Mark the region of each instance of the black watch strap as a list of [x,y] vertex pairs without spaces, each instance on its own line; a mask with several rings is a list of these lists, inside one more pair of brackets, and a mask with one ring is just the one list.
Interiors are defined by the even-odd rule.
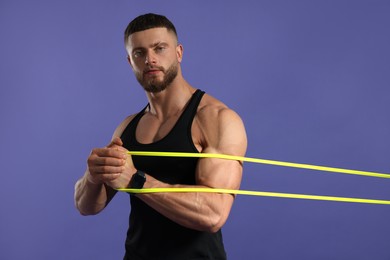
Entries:
[[130,181],[130,183],[129,188],[138,189],[144,188],[143,187],[146,180],[146,178],[145,173],[139,170],[137,170],[136,173],[134,173]]

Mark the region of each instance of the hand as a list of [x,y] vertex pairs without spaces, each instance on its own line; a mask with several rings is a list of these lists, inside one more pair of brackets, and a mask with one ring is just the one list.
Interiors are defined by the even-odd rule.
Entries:
[[113,188],[120,188],[127,187],[132,175],[136,171],[135,169],[130,155],[127,154],[127,150],[122,146],[123,144],[120,138],[116,136],[109,145],[103,148],[99,148],[93,149],[88,159],[88,165],[89,175],[87,176],[89,181],[96,184],[101,184],[105,183]]
[[104,182],[109,186],[113,188],[113,189],[124,188],[128,187],[131,179],[133,175],[137,170],[134,166],[131,155],[127,153],[129,151],[122,146],[123,144],[120,138],[116,137],[113,141],[116,141],[113,143],[111,143],[113,148],[115,148],[120,149],[120,150],[125,152],[125,161],[123,171],[120,173],[118,177],[113,180]]

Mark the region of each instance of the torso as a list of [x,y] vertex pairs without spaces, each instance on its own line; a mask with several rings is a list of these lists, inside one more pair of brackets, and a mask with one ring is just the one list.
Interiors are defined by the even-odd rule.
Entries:
[[[199,259],[226,259],[225,252],[223,246],[221,230],[215,233],[203,232],[185,228],[162,215],[135,196],[131,196],[131,213],[129,219],[129,228],[126,241],[126,252],[130,258],[138,259],[135,255],[140,254],[142,259],[156,259],[157,255],[161,259]],[[121,136],[125,149],[136,151],[199,152],[203,150],[207,141],[204,133],[211,121],[207,119],[216,115],[209,109],[209,96],[194,95],[194,99],[179,111],[161,121],[147,109],[127,119],[126,128]],[[196,185],[196,171],[198,158],[174,157],[151,157],[133,156],[133,160],[135,167],[162,182],[170,184]],[[178,252],[177,248],[182,248]]]
[[[203,148],[207,146],[207,129],[211,127],[215,122],[215,118],[217,117],[219,110],[227,108],[222,102],[221,102],[210,96],[205,94],[199,105],[191,128],[192,138],[195,146],[199,152],[202,152]],[[136,138],[139,143],[148,144],[158,141],[165,137],[173,128],[185,108],[184,106],[182,109],[175,114],[162,120],[161,120],[147,110],[139,122],[136,133]],[[134,117],[134,115],[127,119],[124,123],[125,127]]]

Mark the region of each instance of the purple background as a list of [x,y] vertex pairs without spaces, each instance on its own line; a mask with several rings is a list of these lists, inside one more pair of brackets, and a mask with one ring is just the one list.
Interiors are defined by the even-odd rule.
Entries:
[[[107,145],[116,126],[128,115],[138,111],[145,105],[146,99],[127,64],[122,35],[127,23],[137,15],[147,12],[155,12],[167,15],[176,24],[184,51],[183,74],[191,84],[222,100],[241,115],[246,125],[249,141],[247,156],[390,173],[390,87],[390,35],[390,1],[258,1],[59,1],[34,1],[0,0],[0,158],[1,162],[0,259],[122,259],[129,207],[128,196],[120,193],[102,214],[90,217],[81,217],[73,205],[73,185],[84,172],[88,154],[92,148]],[[390,206],[239,196],[224,230],[226,248],[230,259],[343,259],[390,259]],[[247,163],[241,189],[383,199],[390,200],[390,180],[251,164]]]

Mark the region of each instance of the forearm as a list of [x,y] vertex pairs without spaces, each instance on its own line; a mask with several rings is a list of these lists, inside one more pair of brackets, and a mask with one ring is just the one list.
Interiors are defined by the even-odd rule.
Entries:
[[[225,223],[230,211],[234,198],[232,195],[228,194],[204,193],[156,193],[154,194],[140,194],[136,195],[147,204],[166,217],[179,224],[188,228],[201,231],[214,232],[218,231],[223,225]],[[208,188],[205,186],[197,186],[179,185],[167,186],[165,187],[184,188]]]
[[108,198],[106,188],[104,184],[96,184],[89,181],[87,177],[88,171],[76,184],[75,187],[75,192],[74,196],[75,202],[76,207],[82,215],[93,215],[98,213],[103,210],[107,203]]

